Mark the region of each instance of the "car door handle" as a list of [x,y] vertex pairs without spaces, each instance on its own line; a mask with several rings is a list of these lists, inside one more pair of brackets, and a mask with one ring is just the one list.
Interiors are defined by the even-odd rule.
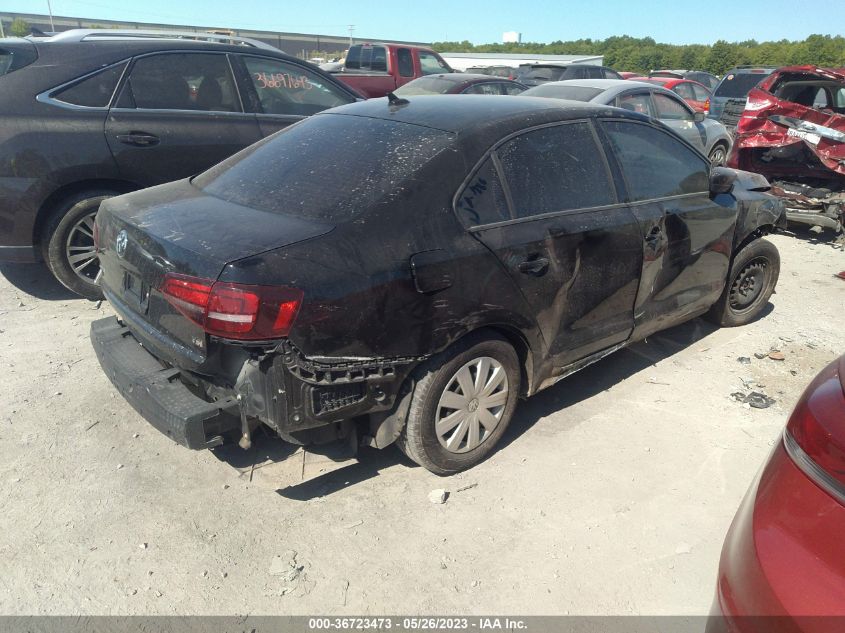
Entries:
[[120,142],[129,145],[141,147],[148,147],[158,145],[160,141],[159,137],[151,134],[140,132],[131,132],[127,134],[120,134],[116,135],[116,139]]
[[517,267],[520,272],[537,276],[541,276],[548,270],[549,262],[548,258],[537,258],[535,259],[531,259],[520,262]]

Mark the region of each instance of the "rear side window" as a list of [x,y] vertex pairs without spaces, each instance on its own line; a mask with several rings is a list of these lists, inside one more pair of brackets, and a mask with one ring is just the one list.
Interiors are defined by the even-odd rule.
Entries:
[[423,167],[453,144],[453,134],[438,130],[389,120],[342,115],[326,114],[309,118],[253,145],[196,177],[192,182],[210,195],[238,204],[265,211],[330,222],[343,222],[365,212],[375,204],[386,201],[401,192]]
[[25,43],[16,43],[10,44],[0,47],[0,77],[20,69],[36,61],[38,56],[34,46],[27,42]]
[[670,134],[642,124],[627,122],[612,121],[603,123],[624,174],[631,202],[694,193],[709,191],[709,166],[704,158],[689,148]]
[[607,205],[616,203],[614,191],[604,161],[589,125],[583,121],[534,130],[525,133],[502,145],[497,151],[504,177],[512,196],[514,217],[520,218],[554,212]]
[[131,70],[127,87],[134,99],[135,107],[145,109],[164,109],[237,112],[241,110],[228,61],[223,54],[210,54],[180,53],[154,55],[137,59]]
[[62,102],[74,105],[89,107],[107,107],[110,101],[119,80],[127,64],[126,62],[107,68],[72,85],[52,94],[52,98]]
[[456,207],[460,219],[466,227],[485,225],[511,219],[499,176],[492,159],[488,158],[464,189],[457,200]]
[[326,109],[354,101],[353,97],[320,75],[302,66],[274,59],[248,56],[244,56],[244,61],[260,103],[261,111],[265,114],[309,116]]

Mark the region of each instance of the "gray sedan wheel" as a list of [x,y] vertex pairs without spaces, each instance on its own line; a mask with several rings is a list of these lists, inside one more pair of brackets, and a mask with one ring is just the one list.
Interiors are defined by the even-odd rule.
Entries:
[[727,148],[723,144],[719,143],[712,148],[708,157],[712,167],[723,166],[727,163]]

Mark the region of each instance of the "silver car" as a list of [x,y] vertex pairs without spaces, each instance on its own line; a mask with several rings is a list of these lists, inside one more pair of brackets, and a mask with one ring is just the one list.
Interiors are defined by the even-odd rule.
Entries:
[[628,80],[595,79],[550,82],[524,91],[520,96],[545,97],[588,102],[614,106],[638,112],[659,120],[707,156],[714,166],[724,165],[730,152],[733,139],[723,124],[708,118],[702,113],[697,113],[676,94],[657,85]]

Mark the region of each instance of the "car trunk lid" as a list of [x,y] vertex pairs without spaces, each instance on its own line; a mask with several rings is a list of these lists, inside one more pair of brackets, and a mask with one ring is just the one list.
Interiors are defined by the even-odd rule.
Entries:
[[103,203],[97,218],[99,249],[103,273],[101,283],[107,298],[143,344],[150,347],[159,358],[180,367],[200,371],[207,356],[207,336],[202,327],[184,315],[161,292],[165,277],[169,273],[215,281],[228,263],[324,234],[332,230],[333,225],[277,213],[269,213],[222,200],[204,193],[185,180],[111,199]]

